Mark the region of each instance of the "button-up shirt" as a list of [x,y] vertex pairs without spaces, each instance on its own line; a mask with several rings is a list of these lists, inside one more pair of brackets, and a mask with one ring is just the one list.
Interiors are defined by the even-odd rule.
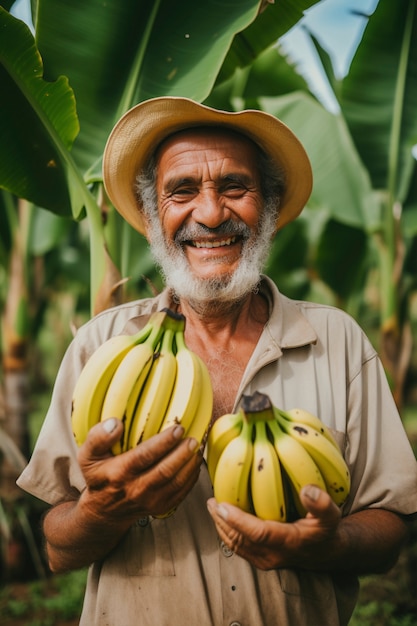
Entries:
[[[165,519],[139,518],[119,544],[103,561],[91,564],[80,626],[233,626],[343,626],[347,624],[357,599],[358,581],[353,575],[286,569],[260,571],[228,549],[219,539],[205,503],[214,494],[204,463],[198,482],[173,515]],[[273,403],[284,410],[299,407],[319,416],[335,435],[351,473],[351,493],[342,510],[343,516],[367,508],[382,508],[406,515],[417,511],[417,465],[392,397],[378,355],[356,322],[343,311],[324,305],[291,300],[282,295],[270,279],[263,277],[261,289],[269,303],[270,315],[244,373],[235,402],[236,411],[242,395],[260,391],[269,395]],[[77,450],[71,430],[71,398],[75,383],[89,355],[111,335],[135,332],[144,325],[152,312],[172,304],[168,290],[156,297],[128,303],[102,312],[79,329],[64,357],[55,384],[50,406],[30,462],[18,480],[21,487],[49,504],[77,498],[86,484],[76,459]]]

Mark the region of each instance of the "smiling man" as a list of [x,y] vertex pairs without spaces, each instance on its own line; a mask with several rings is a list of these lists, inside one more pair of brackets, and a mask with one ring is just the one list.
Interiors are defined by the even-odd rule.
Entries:
[[[166,284],[178,295],[199,311],[224,310],[249,295],[258,284],[262,270],[269,253],[271,240],[276,230],[279,202],[279,194],[283,184],[278,171],[273,170],[258,148],[243,136],[231,131],[217,132],[207,128],[176,133],[160,146],[155,157],[158,162],[157,203],[148,192],[154,185],[153,169],[138,178],[138,191],[144,199],[143,209],[147,222],[147,233],[151,243],[153,253],[163,272]],[[264,198],[259,163],[263,159],[266,168],[271,168],[270,181],[274,194],[268,201]]]
[[[54,572],[90,565],[81,625],[86,626],[183,626],[346,626],[356,603],[359,574],[384,571],[394,564],[407,533],[407,521],[417,510],[417,466],[376,352],[355,321],[337,308],[287,299],[262,271],[274,235],[301,212],[311,192],[311,166],[302,145],[289,129],[277,119],[260,111],[220,112],[184,98],[165,97],[144,101],[126,113],[112,130],[103,159],[103,178],[110,200],[128,222],[146,237],[167,284],[159,296],[125,304],[104,312],[79,329],[61,364],[50,406],[31,461],[19,479],[20,486],[52,505],[44,520],[47,554]],[[209,370],[214,390],[213,419],[236,410],[244,393],[265,392],[283,410],[299,406],[321,417],[336,437],[351,472],[352,490],[341,510],[316,486],[307,486],[300,495],[308,516],[290,523],[263,521],[228,504],[215,501],[203,456],[196,453],[197,441],[184,437],[180,426],[166,430],[116,458],[109,451],[122,434],[123,424],[113,418],[94,427],[78,452],[71,431],[71,399],[74,385],[88,356],[110,336],[143,328],[151,313],[166,306],[180,310],[186,317],[186,344],[203,358]],[[157,516],[175,507],[175,514],[162,519]]]

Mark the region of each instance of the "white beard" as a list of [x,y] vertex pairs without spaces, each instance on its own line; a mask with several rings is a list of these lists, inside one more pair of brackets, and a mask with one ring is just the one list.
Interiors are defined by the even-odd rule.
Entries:
[[[224,235],[240,233],[244,235],[242,243],[242,253],[237,267],[232,273],[210,278],[199,278],[193,274],[180,243],[167,243],[158,217],[154,215],[148,217],[148,230],[151,252],[163,275],[166,286],[172,290],[177,298],[187,300],[194,309],[200,312],[224,310],[243,300],[251,293],[256,291],[260,280],[260,276],[270,250],[271,240],[275,233],[277,216],[275,207],[265,206],[258,232],[255,238],[249,240],[250,230],[242,223],[233,223],[232,231],[227,228],[228,224],[223,225],[218,229],[210,229],[210,232]],[[196,225],[192,228],[183,228],[177,233],[176,240],[183,241],[192,239],[208,231],[203,227]]]

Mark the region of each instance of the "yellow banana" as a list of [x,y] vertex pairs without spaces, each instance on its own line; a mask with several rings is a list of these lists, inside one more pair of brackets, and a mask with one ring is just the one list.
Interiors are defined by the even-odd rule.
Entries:
[[305,424],[281,421],[280,423],[285,431],[301,444],[313,459],[320,471],[325,483],[328,492],[336,504],[340,506],[345,502],[350,490],[350,473],[347,465],[340,451],[320,432],[312,428]]
[[152,355],[150,360],[145,364],[135,382],[126,404],[123,417],[124,429],[120,442],[116,442],[112,450],[114,454],[127,451],[129,448],[129,434],[135,411],[137,407],[142,390],[144,386],[153,362],[154,355]]
[[198,406],[202,391],[202,370],[200,363],[196,354],[187,348],[184,341],[184,334],[182,330],[175,333],[175,339],[177,351],[175,356],[176,362],[176,377],[170,400],[160,429],[161,431],[175,424],[181,424],[186,431],[192,422]]
[[71,419],[74,436],[78,445],[82,444],[85,440],[88,432],[92,426],[99,422],[105,395],[109,384],[118,366],[130,349],[135,345],[146,339],[153,327],[150,322],[138,333],[134,335],[120,335],[109,338],[90,356],[82,370],[74,388],[72,398]]
[[322,476],[314,460],[300,442],[283,431],[277,421],[273,420],[268,422],[268,427],[273,437],[274,445],[275,449],[285,473],[293,489],[293,495],[297,512],[305,516],[306,512],[302,506],[301,502],[298,496],[302,487],[308,484],[314,484],[326,491],[326,485]]
[[294,421],[311,427],[320,432],[334,445],[338,448],[338,445],[328,427],[315,415],[299,408],[295,408],[285,411],[276,408],[281,417],[290,421]]
[[198,402],[197,408],[192,421],[188,428],[186,429],[185,436],[194,438],[201,444],[205,441],[212,417],[213,407],[213,393],[210,375],[206,365],[202,359],[197,354],[196,356],[201,372],[202,383],[200,396]]
[[210,478],[213,484],[216,467],[220,456],[228,443],[240,434],[244,417],[241,410],[236,413],[225,414],[215,420],[209,431],[207,439],[207,467]]
[[138,402],[134,415],[131,422],[128,437],[128,449],[133,448],[139,443],[149,438],[158,432],[171,396],[176,376],[176,361],[173,349],[174,330],[166,328],[162,337],[159,352],[155,353],[152,365]]
[[[111,417],[115,417],[121,420],[126,419],[127,404],[134,390],[136,399],[140,391],[138,380],[143,385],[151,366],[155,347],[163,331],[162,325],[156,325],[144,342],[132,347],[122,360],[117,368],[109,385],[105,396],[101,414],[101,420],[103,421]],[[117,442],[113,449],[114,454],[121,453],[123,447],[121,442]]]
[[252,432],[252,424],[243,418],[241,433],[227,444],[220,456],[215,472],[213,484],[214,495],[218,502],[228,502],[247,512],[251,510],[249,479],[253,455]]
[[251,493],[253,508],[256,516],[262,519],[285,522],[287,517],[285,495],[280,462],[274,447],[268,438],[266,425],[269,421],[262,419],[254,421],[255,435],[253,446],[253,457],[250,477]]

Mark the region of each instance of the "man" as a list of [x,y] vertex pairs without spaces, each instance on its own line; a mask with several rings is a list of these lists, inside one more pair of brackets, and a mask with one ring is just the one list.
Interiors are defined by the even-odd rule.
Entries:
[[[311,170],[307,156],[295,136],[278,119],[258,111],[231,113],[216,111],[186,99],[166,97],[143,102],[124,115],[110,136],[103,159],[104,180],[110,200],[130,224],[147,236],[168,288],[158,297],[130,303],[102,313],[79,330],[62,363],[47,416],[30,463],[19,479],[20,486],[53,505],[44,519],[44,530],[51,569],[58,571],[90,565],[82,622],[86,626],[174,625],[225,626],[334,626],[347,624],[357,599],[357,574],[383,571],[394,564],[406,535],[406,517],[416,512],[417,478],[416,463],[391,396],[376,352],[351,317],[331,307],[288,300],[261,272],[274,234],[302,211],[311,191]],[[335,433],[351,472],[352,491],[342,511],[317,486],[306,487],[301,496],[309,515],[293,523],[265,522],[228,504],[215,501],[205,465],[193,439],[184,439],[181,427],[174,427],[114,458],[109,451],[121,435],[123,426],[114,418],[93,428],[85,444],[77,451],[71,431],[70,418],[72,389],[86,359],[107,337],[141,328],[152,312],[166,306],[176,308],[186,316],[186,344],[203,358],[209,368],[214,390],[214,418],[237,409],[242,393],[264,392],[281,408],[301,407],[320,416]],[[165,520],[154,517],[174,507],[177,511]]]

